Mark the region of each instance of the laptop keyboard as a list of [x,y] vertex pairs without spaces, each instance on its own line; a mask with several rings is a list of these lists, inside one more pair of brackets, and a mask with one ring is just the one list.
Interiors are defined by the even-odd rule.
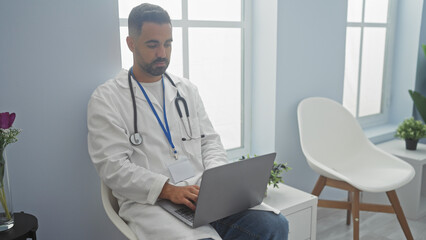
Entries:
[[175,210],[175,212],[192,223],[193,223],[195,213],[189,208],[185,206],[185,207]]

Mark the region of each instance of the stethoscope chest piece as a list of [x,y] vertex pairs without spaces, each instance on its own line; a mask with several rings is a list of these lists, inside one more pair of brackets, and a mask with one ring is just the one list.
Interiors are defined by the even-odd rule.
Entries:
[[142,135],[141,137],[140,133],[136,132],[138,133],[131,134],[129,138],[130,141],[132,145],[137,146],[141,145],[143,141],[142,140]]

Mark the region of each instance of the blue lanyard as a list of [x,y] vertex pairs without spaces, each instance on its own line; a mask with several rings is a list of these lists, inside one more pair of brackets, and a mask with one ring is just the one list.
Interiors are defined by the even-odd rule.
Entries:
[[[145,97],[149,105],[164,133],[173,151],[175,159],[177,159],[177,152],[174,145],[172,141],[171,133],[170,132],[166,114],[165,101],[165,91],[163,75],[162,76],[162,80],[161,78],[163,90],[163,112],[165,124],[163,124],[156,111],[152,103],[143,87],[138,80],[137,82]],[[130,71],[133,78],[136,79],[133,73],[133,68],[130,68]]]

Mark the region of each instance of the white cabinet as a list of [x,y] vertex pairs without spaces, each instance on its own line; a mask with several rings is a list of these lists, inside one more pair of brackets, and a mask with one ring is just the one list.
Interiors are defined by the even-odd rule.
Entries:
[[268,187],[268,191],[267,196],[264,200],[264,202],[274,208],[279,209],[284,216],[289,220],[289,240],[315,240],[316,238],[317,205],[318,200],[316,196],[310,194],[302,191],[283,184],[279,184],[279,188],[274,188]]

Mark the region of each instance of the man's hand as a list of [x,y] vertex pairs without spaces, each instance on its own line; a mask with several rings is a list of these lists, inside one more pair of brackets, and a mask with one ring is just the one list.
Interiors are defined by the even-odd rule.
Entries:
[[161,192],[159,196],[159,198],[163,199],[167,199],[177,204],[183,204],[187,206],[194,211],[196,207],[195,207],[194,203],[196,203],[198,199],[199,190],[199,186],[195,185],[187,186],[183,186],[181,187],[172,185],[168,183],[165,183]]

